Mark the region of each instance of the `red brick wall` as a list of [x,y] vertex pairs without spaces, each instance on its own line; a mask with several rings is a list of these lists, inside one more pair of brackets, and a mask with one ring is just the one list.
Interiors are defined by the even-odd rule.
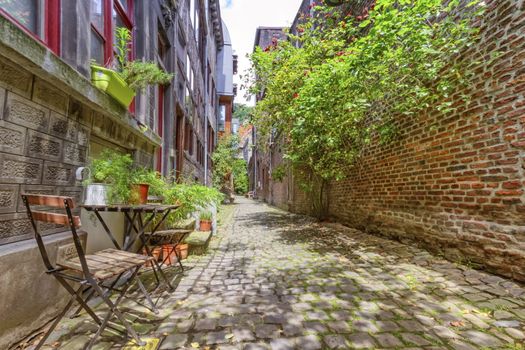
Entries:
[[[525,151],[525,2],[516,0],[487,1],[488,9],[482,25],[482,38],[477,48],[466,54],[467,60],[480,60],[487,63],[477,70],[467,93],[472,99],[468,106],[458,100],[459,109],[455,114],[445,115],[431,114],[404,121],[401,129],[402,133],[396,142],[385,147],[373,146],[350,172],[347,180],[332,185],[330,193],[330,215],[353,226],[399,239],[414,241],[426,247],[443,253],[451,259],[479,263],[500,274],[525,280]],[[502,55],[490,64],[490,55],[498,50]]]

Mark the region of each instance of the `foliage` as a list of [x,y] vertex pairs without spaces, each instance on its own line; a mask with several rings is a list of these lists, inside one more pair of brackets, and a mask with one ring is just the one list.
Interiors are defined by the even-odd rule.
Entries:
[[235,103],[234,105],[233,118],[235,118],[239,119],[240,123],[243,124],[246,122],[249,123],[251,120],[253,114],[254,108],[254,107],[239,103]]
[[168,187],[168,180],[163,177],[159,172],[146,168],[137,168],[132,172],[131,177],[131,182],[134,184],[149,184],[149,189],[148,194],[154,196],[163,196],[166,191]]
[[323,189],[329,181],[343,179],[348,169],[373,140],[383,144],[396,138],[396,127],[405,119],[425,111],[447,114],[456,108],[449,99],[468,79],[466,63],[456,58],[458,54],[474,42],[477,30],[472,24],[482,7],[474,0],[460,11],[460,0],[377,0],[376,4],[356,16],[342,13],[340,8],[314,7],[316,15],[311,18],[303,17],[298,36],[290,35],[290,41],[275,42],[267,48],[259,48],[251,55],[252,65],[250,94],[265,94],[256,107],[253,122],[262,136],[258,140],[265,143],[259,147],[265,147],[277,137],[282,141],[285,160],[302,175],[304,187],[311,189],[314,183],[321,184],[320,197],[322,202]]
[[212,213],[208,211],[203,211],[205,212],[200,213],[200,220],[209,221],[211,221],[213,217],[213,215]]
[[179,204],[180,208],[171,213],[167,220],[169,226],[174,226],[181,221],[186,219],[191,214],[201,208],[206,208],[211,203],[215,203],[218,208],[224,198],[223,194],[216,189],[200,185],[192,184],[174,184],[168,188],[164,195],[166,204]]
[[121,154],[111,150],[106,149],[100,154],[99,158],[93,159],[89,168],[90,169],[91,179],[87,182],[104,183],[110,185],[108,192],[108,199],[110,203],[124,203],[128,202],[131,193],[130,188],[131,182],[130,173],[132,173],[133,161],[132,157],[128,154]]
[[240,194],[244,194],[248,192],[249,182],[247,169],[247,165],[246,161],[242,158],[234,159],[233,166],[233,177],[234,187],[235,193]]
[[246,162],[242,159],[237,158],[239,141],[238,136],[227,136],[220,139],[216,149],[212,155],[213,167],[213,183],[214,187],[224,192],[230,193],[234,191],[238,193],[246,193],[248,188],[248,182]]
[[128,60],[130,43],[132,39],[131,32],[126,27],[118,27],[115,34],[116,38],[116,42],[115,46],[116,54],[115,54],[122,77],[132,89],[143,89],[150,85],[163,85],[167,84],[172,80],[174,75],[166,72],[158,67],[158,65],[154,62],[145,62],[137,60],[129,62]]

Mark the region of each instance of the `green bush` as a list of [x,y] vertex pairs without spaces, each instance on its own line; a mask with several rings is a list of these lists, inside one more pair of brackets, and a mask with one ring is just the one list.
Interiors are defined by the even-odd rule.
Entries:
[[110,203],[128,203],[131,192],[130,188],[131,184],[131,180],[130,175],[133,170],[133,158],[128,154],[121,154],[112,150],[107,149],[102,152],[98,158],[92,160],[91,164],[89,167],[91,174],[90,179],[86,181],[87,184],[92,183],[102,183],[110,185],[108,192],[108,199]]

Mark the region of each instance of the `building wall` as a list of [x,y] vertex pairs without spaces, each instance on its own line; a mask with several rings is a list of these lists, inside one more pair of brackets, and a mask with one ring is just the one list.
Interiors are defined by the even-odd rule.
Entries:
[[[525,37],[523,33],[525,6],[522,1],[513,0],[487,1],[487,11],[482,18],[480,43],[461,55],[466,61],[484,61],[464,93],[472,97],[469,105],[457,100],[457,112],[446,115],[429,112],[410,119],[403,119],[398,128],[402,132],[396,141],[385,146],[375,145],[369,148],[360,160],[349,172],[346,180],[331,184],[329,195],[329,214],[337,220],[360,229],[420,245],[455,261],[469,262],[505,276],[525,281],[525,253],[522,248],[525,241],[525,98]],[[295,182],[290,210],[309,213],[310,201]],[[273,198],[283,198],[275,194],[283,188],[272,183],[274,190]],[[501,55],[493,61],[489,60],[497,51]],[[260,189],[268,201],[267,189]]]
[[[0,348],[4,349],[43,325],[59,311],[66,295],[51,276],[47,275],[34,241],[30,225],[21,203],[20,194],[26,192],[73,196],[78,201],[82,200],[83,186],[75,176],[76,169],[84,166],[105,147],[133,154],[136,164],[146,167],[159,167],[166,175],[176,167],[176,116],[182,114],[194,127],[194,151],[197,139],[204,140],[206,123],[211,131],[215,129],[215,110],[203,96],[206,82],[201,67],[201,54],[195,48],[196,43],[188,25],[187,1],[180,1],[176,9],[172,0],[134,1],[134,45],[135,57],[159,62],[157,33],[163,33],[168,49],[162,63],[166,69],[177,73],[173,83],[164,87],[152,87],[138,93],[133,114],[129,113],[110,97],[97,89],[90,83],[90,44],[89,1],[79,0],[61,1],[61,19],[62,45],[59,57],[0,15],[0,270],[6,272],[2,276],[0,286],[0,318]],[[180,85],[185,83],[186,50],[190,51],[189,62],[195,70],[195,113],[189,111],[184,104],[184,94],[180,92]],[[52,260],[58,247],[70,243],[70,234],[61,229],[47,230],[46,243]],[[205,176],[202,164],[197,162],[195,150],[191,155],[183,154],[185,171],[190,178],[202,182]],[[211,24],[208,28],[208,48],[206,60],[214,71],[217,47],[220,43],[220,35]],[[93,247],[103,246],[102,238],[93,240],[97,233],[84,214],[82,218],[89,230],[87,244]],[[159,124],[160,108],[164,110],[164,122]],[[159,105],[160,89],[164,89],[164,101]],[[117,222],[110,222],[111,227],[123,227]],[[186,45],[182,47],[179,37],[185,37]],[[158,157],[162,145],[162,158]],[[207,20],[211,23],[211,11]],[[142,125],[149,126],[145,132]]]

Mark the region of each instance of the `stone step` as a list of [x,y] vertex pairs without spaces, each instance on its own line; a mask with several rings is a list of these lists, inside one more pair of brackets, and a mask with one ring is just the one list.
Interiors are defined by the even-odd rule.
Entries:
[[189,249],[188,254],[191,255],[201,255],[205,254],[212,236],[212,231],[194,231],[183,241],[189,245]]

